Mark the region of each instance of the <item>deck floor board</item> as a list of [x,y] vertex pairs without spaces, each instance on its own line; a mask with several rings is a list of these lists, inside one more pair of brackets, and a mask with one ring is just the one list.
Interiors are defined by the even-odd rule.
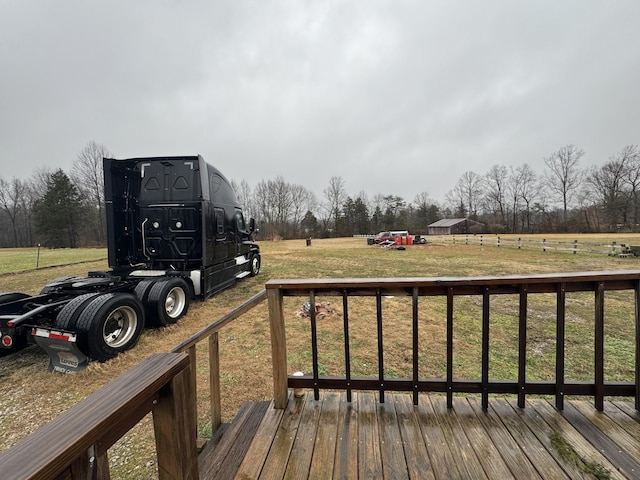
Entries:
[[[345,392],[322,392],[319,400],[315,401],[310,391],[302,398],[291,397],[285,410],[258,408],[243,411],[237,426],[232,423],[215,449],[204,449],[199,463],[209,467],[200,471],[201,479],[235,478],[242,479],[367,478],[406,479],[503,478],[594,478],[584,470],[590,464],[607,470],[611,478],[639,478],[640,470],[640,416],[630,402],[605,402],[604,412],[598,412],[588,400],[566,400],[564,412],[558,412],[548,400],[528,399],[522,410],[512,398],[490,398],[488,410],[482,409],[479,397],[454,397],[453,409],[447,409],[445,396],[420,394],[418,405],[413,405],[411,394],[386,392],[384,403],[379,403],[377,392],[354,392],[352,402],[347,402]],[[553,438],[562,437],[574,452],[574,460],[569,460],[559,452]],[[239,452],[246,452],[243,460],[237,458]],[[224,472],[211,467],[224,465]],[[235,473],[226,465],[237,465]],[[243,433],[244,425],[252,430],[248,433]],[[233,457],[231,462],[224,458],[227,454]]]

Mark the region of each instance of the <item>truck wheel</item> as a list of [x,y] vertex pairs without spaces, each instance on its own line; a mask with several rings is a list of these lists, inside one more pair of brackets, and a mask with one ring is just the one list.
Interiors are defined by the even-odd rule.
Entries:
[[250,262],[250,276],[255,276],[259,274],[261,263],[261,259],[259,255],[255,254],[254,253],[251,257]]
[[131,348],[137,343],[144,327],[144,314],[142,304],[134,295],[126,293],[111,293],[100,295],[92,300],[82,311],[77,321],[78,347],[89,357],[102,362],[106,361]]
[[146,307],[150,322],[158,326],[164,326],[176,323],[179,319],[187,313],[189,305],[189,288],[187,284],[183,279],[177,278],[171,278],[163,280],[159,280],[154,283],[149,292]]
[[0,304],[10,303],[11,302],[29,297],[29,295],[23,293],[13,292],[0,292]]
[[74,331],[76,326],[77,320],[84,309],[92,300],[100,295],[99,293],[87,293],[74,298],[63,307],[58,314],[55,320],[55,327],[63,330]]
[[136,286],[134,290],[134,295],[141,301],[143,305],[146,305],[149,293],[152,287],[156,283],[157,279],[146,279],[139,282]]

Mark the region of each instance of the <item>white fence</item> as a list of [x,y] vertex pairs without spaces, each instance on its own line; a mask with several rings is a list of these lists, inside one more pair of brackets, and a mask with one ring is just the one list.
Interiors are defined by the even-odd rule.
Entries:
[[532,249],[546,251],[559,251],[572,252],[573,254],[582,253],[597,253],[606,254],[612,256],[633,256],[632,248],[627,244],[613,241],[607,244],[590,242],[582,242],[578,240],[568,241],[561,241],[548,239],[513,237],[501,237],[496,235],[466,234],[460,234],[458,235],[436,235],[427,237],[428,243],[434,243],[457,244],[487,246],[505,247],[523,249]]

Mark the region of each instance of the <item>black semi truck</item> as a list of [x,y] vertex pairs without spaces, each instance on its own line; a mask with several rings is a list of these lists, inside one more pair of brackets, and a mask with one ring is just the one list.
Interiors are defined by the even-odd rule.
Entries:
[[205,299],[217,292],[234,284],[237,279],[258,274],[261,263],[259,247],[251,237],[256,229],[254,218],[246,222],[231,185],[221,172],[198,156],[117,159],[103,158],[109,270],[91,272],[85,277],[65,277],[52,280],[35,296],[14,292],[0,293],[0,355],[10,353],[34,342],[47,351],[51,360],[49,370],[68,372],[84,369],[89,359],[105,361],[133,347],[137,342],[145,326],[163,326],[175,323],[186,313],[192,299]]

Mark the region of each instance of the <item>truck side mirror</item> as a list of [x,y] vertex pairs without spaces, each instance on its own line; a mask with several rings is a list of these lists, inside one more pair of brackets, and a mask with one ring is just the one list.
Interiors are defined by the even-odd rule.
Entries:
[[249,231],[250,233],[257,232],[256,223],[254,218],[250,218],[249,221]]

